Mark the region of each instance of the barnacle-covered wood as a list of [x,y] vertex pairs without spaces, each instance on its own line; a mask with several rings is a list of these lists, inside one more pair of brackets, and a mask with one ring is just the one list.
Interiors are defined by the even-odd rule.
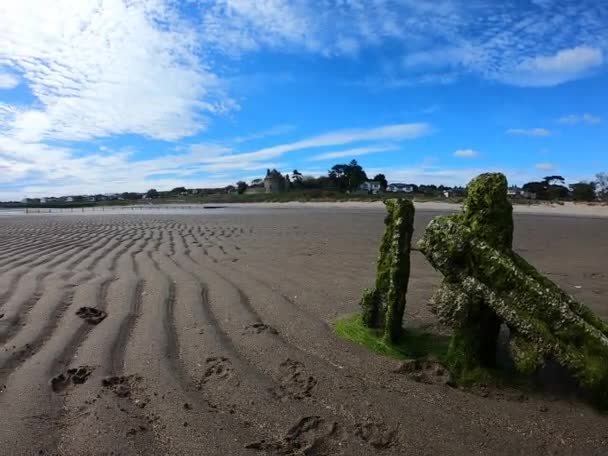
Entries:
[[[443,323],[453,327],[454,331],[448,353],[448,361],[453,369],[460,371],[480,366],[493,367],[496,362],[496,346],[500,328],[500,321],[494,311],[479,298],[466,294],[458,284],[447,276],[432,298],[430,304]],[[476,236],[500,251],[508,251],[512,249],[513,231],[512,206],[507,197],[507,178],[501,173],[486,173],[475,178],[469,183],[462,213],[450,216],[450,219],[467,227]]]
[[381,244],[377,267],[375,289],[366,289],[361,302],[363,322],[369,327],[383,329],[385,338],[393,342],[397,340],[401,331],[410,271],[410,248],[413,231],[414,207],[412,201],[400,199],[390,199],[385,201],[387,212],[385,220],[385,230]]
[[512,335],[510,347],[516,366],[521,372],[532,372],[543,364],[545,360],[552,359],[568,369],[583,387],[594,393],[604,402],[608,401],[608,324],[595,315],[591,310],[568,295],[514,252],[498,249],[474,233],[471,229],[449,217],[438,217],[431,222],[419,244],[421,250],[430,262],[454,287],[457,298],[456,303],[448,310],[450,319],[464,320],[465,327],[467,316],[457,301],[462,293],[466,294],[472,302],[482,302],[493,310],[498,317],[508,325]]

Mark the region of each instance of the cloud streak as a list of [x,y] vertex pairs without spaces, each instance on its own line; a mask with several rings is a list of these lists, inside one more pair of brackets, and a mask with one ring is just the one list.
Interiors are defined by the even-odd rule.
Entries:
[[393,145],[388,146],[372,147],[367,147],[355,148],[346,150],[330,152],[319,154],[309,158],[308,161],[320,161],[333,159],[340,158],[350,158],[372,154],[383,152],[392,151],[396,150],[399,148]]
[[506,130],[506,134],[516,136],[540,137],[545,137],[550,135],[551,133],[550,131],[544,128],[520,129],[522,128],[513,128]]
[[586,124],[593,125],[601,123],[601,118],[588,113],[584,113],[579,115],[575,114],[564,116],[557,119],[558,123],[567,125]]
[[[219,179],[212,176],[227,173],[232,176],[231,182],[243,171],[254,171],[286,165],[280,161],[285,155],[295,152],[311,151],[319,148],[361,144],[360,148],[352,148],[348,154],[386,150],[390,149],[385,142],[390,140],[396,144],[430,134],[432,130],[431,125],[425,123],[395,124],[374,127],[331,131],[297,141],[245,152],[240,152],[226,145],[208,144],[191,145],[188,150],[144,160],[134,160],[132,149],[110,150],[80,157],[68,148],[51,147],[42,143],[19,143],[13,139],[0,137],[0,169],[7,171],[0,174],[0,187],[10,186],[11,191],[0,194],[0,199],[19,199],[24,196],[47,196],[70,193],[125,191],[143,191],[151,187],[190,185],[195,187],[212,186],[230,179]],[[35,181],[39,184],[33,188],[28,181]],[[76,192],[71,190],[81,188]]]
[[535,165],[535,167],[537,170],[546,172],[550,171],[554,171],[556,168],[556,166],[554,164],[550,163],[539,163]]
[[471,149],[459,149],[455,151],[453,155],[458,158],[475,158],[479,156],[479,152],[475,150]]
[[528,58],[516,65],[514,69],[503,77],[504,81],[515,85],[526,86],[554,86],[586,76],[603,64],[604,58],[602,50],[598,48],[580,47],[560,50],[553,55]]
[[20,84],[20,80],[15,75],[7,73],[0,73],[0,89],[12,89],[16,87]]

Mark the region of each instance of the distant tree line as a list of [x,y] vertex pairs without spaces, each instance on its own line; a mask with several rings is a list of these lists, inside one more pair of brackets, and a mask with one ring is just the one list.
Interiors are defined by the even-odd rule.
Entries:
[[[85,203],[108,201],[130,201],[142,199],[181,198],[191,196],[202,196],[216,194],[244,193],[251,187],[263,187],[265,179],[254,179],[249,184],[245,181],[219,188],[207,188],[189,189],[183,186],[176,187],[169,191],[159,191],[153,188],[144,193],[133,192],[105,195],[83,195],[55,198],[45,198],[46,202],[37,198],[28,199],[20,202],[15,201],[2,203],[5,207],[9,206],[14,207],[26,205],[64,205],[74,203]],[[354,159],[348,163],[338,163],[331,167],[325,175],[317,177],[304,175],[295,168],[290,175],[285,175],[285,189],[290,190],[316,190],[332,192],[356,192],[365,181],[372,180],[378,182],[381,190],[385,192],[389,184],[384,173],[375,174],[371,180],[361,165]],[[523,197],[541,200],[562,200],[585,201],[608,200],[608,171],[596,174],[595,180],[587,182],[583,181],[567,185],[564,177],[559,175],[546,176],[542,180],[529,182],[522,186]],[[442,185],[409,184],[414,193],[437,197],[447,191],[453,196],[466,196],[466,187],[450,187]]]
[[523,191],[534,195],[536,199],[543,200],[562,200],[571,199],[575,201],[586,201],[590,202],[599,199],[608,199],[608,173],[603,172],[596,175],[596,180],[589,182],[579,182],[566,186],[564,177],[558,175],[546,176],[540,181],[529,182],[522,186]]

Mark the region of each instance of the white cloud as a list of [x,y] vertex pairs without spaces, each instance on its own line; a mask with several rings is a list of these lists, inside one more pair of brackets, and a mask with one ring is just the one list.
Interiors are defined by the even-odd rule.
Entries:
[[553,171],[557,168],[556,167],[554,164],[550,163],[539,163],[535,165],[535,168],[540,171]]
[[[536,0],[534,6],[515,1],[501,2],[499,9],[494,2],[467,2],[455,0],[417,1],[408,0],[396,1],[379,0],[367,1],[269,0],[256,2],[244,0],[202,0],[203,40],[214,49],[234,56],[253,51],[269,50],[287,53],[307,52],[328,57],[355,57],[365,51],[387,45],[391,46],[391,55],[376,74],[367,74],[361,83],[376,88],[381,85],[394,88],[418,84],[449,83],[466,74],[523,86],[550,86],[584,77],[602,64],[608,38],[608,8],[605,3],[594,0],[573,0],[558,8],[549,0]],[[398,64],[392,56],[393,50],[402,56]]]
[[561,50],[552,55],[528,58],[520,63],[509,73],[504,76],[504,81],[521,86],[553,86],[586,76],[603,64],[604,60],[602,49],[582,46],[574,48]]
[[200,61],[195,51],[198,45],[195,31],[179,17],[178,13],[161,0],[125,2],[121,0],[106,0],[98,2],[59,0],[50,5],[45,0],[25,0],[14,2],[3,2],[0,8],[0,62],[19,72],[38,101],[35,107],[19,109],[9,128],[21,140],[33,142],[49,139],[80,140],[129,133],[160,139],[171,140],[194,134],[204,129],[207,123],[207,114],[236,108],[235,103],[223,93],[221,80]]
[[16,87],[19,85],[20,81],[15,75],[7,73],[0,73],[0,90],[3,89],[11,89]]
[[[75,193],[101,193],[117,191],[143,191],[151,187],[165,188],[186,185],[198,187],[205,185],[214,186],[210,182],[220,181],[216,176],[220,174],[233,176],[233,181],[245,170],[255,171],[273,167],[282,168],[287,165],[276,160],[292,152],[313,150],[319,148],[382,141],[398,142],[423,136],[432,132],[429,124],[420,123],[387,125],[373,128],[338,130],[288,143],[241,153],[225,145],[207,144],[194,144],[177,152],[143,160],[135,160],[131,149],[113,150],[107,149],[91,155],[79,156],[71,149],[48,146],[43,143],[28,143],[0,135],[0,169],[7,172],[0,173],[0,187],[10,186],[11,192],[5,191],[0,198],[20,199],[25,196],[48,196]],[[366,147],[379,149],[389,147],[384,145],[371,145]],[[37,186],[32,186],[30,181],[38,182]]]
[[294,131],[296,127],[292,125],[277,125],[269,129],[234,138],[232,141],[236,143],[243,143],[251,141],[265,138],[273,136],[277,136],[285,134]]
[[579,115],[574,114],[561,117],[556,121],[562,124],[573,125],[582,123],[589,124],[597,124],[601,123],[601,118],[588,113],[583,114]]
[[403,59],[402,64],[404,69],[408,71],[423,71],[431,69],[444,69],[450,67],[458,67],[467,68],[473,65],[480,57],[481,49],[470,45],[465,45],[458,47],[433,48],[422,51],[406,54]]
[[514,128],[506,130],[506,134],[513,135],[525,136],[536,137],[543,137],[548,136],[552,133],[550,131],[544,128],[520,129],[522,128]]
[[360,129],[340,130],[290,143],[269,147],[250,152],[218,158],[217,162],[223,162],[227,164],[237,164],[243,160],[253,161],[271,159],[278,157],[289,152],[357,143],[361,142],[393,140],[399,141],[421,137],[430,134],[432,129],[428,123],[403,123],[374,128]]
[[377,153],[397,150],[397,146],[380,146],[376,147],[364,147],[338,151],[330,152],[323,153],[309,158],[308,161],[319,161],[332,159],[339,158],[347,158]]
[[455,151],[453,155],[456,157],[461,158],[474,158],[479,156],[479,152],[475,150],[471,149],[459,149]]

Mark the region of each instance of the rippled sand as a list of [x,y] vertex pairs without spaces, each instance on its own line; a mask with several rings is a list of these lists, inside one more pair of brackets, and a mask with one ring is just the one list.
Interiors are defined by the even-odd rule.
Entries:
[[[337,316],[355,312],[362,288],[371,285],[383,218],[382,208],[327,207],[283,208],[161,213],[11,216],[0,219],[0,454],[207,454],[211,455],[288,454],[606,454],[608,421],[583,403],[560,396],[504,390],[466,391],[416,382],[393,372],[397,364],[336,338],[330,325]],[[608,319],[608,230],[604,219],[517,215],[515,248],[561,286]],[[440,330],[425,304],[440,279],[418,252],[414,252],[406,319],[409,325]],[[434,212],[420,210],[415,223],[419,235]],[[80,307],[98,308],[97,318]]]

